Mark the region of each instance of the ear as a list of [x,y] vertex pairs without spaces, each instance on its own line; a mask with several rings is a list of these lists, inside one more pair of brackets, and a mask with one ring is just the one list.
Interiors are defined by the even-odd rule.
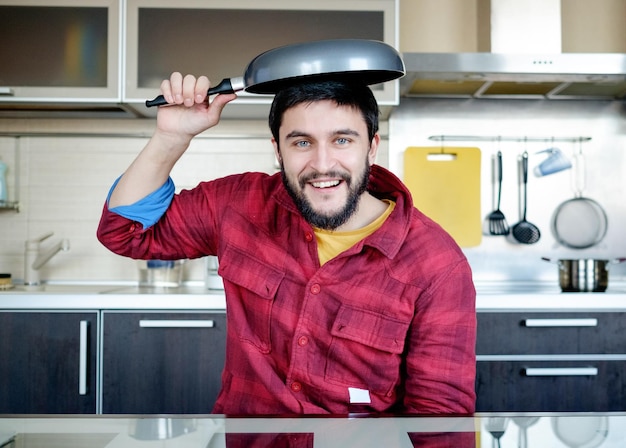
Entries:
[[272,137],[271,141],[274,149],[276,159],[280,164],[281,158],[280,151],[278,143],[275,139],[275,138]]
[[380,142],[380,136],[377,132],[373,138],[370,145],[370,148],[368,152],[368,160],[370,164],[371,165],[375,163],[379,144]]

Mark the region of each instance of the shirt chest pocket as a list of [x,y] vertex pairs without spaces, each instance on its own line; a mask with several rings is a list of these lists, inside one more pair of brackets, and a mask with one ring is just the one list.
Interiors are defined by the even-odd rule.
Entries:
[[401,356],[404,350],[406,336],[410,325],[410,319],[404,320],[382,314],[345,305],[342,305],[333,323],[331,330],[332,340],[327,357],[325,375],[327,381],[349,387],[359,387],[379,394],[386,395],[391,393],[400,380],[400,372]]
[[261,353],[269,353],[271,349],[271,323],[272,309],[276,293],[284,277],[285,273],[254,258],[249,254],[243,254],[231,249],[225,253],[220,261],[219,274],[223,279],[230,298],[227,305],[228,309],[229,323],[242,341],[254,345]]

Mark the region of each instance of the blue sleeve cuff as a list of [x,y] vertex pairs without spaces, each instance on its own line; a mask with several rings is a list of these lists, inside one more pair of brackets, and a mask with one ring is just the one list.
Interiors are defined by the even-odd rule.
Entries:
[[[125,205],[111,208],[110,211],[131,220],[142,223],[144,229],[149,228],[157,222],[165,212],[169,206],[175,193],[175,185],[170,177],[165,184],[145,197],[130,205]],[[107,205],[111,195],[121,177],[121,175],[113,184],[107,196]]]

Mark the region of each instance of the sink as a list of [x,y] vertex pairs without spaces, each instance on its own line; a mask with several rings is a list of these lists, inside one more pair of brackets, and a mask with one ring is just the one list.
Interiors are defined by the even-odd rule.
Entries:
[[205,294],[223,294],[223,291],[212,291],[203,286],[187,286],[169,287],[147,286],[121,286],[113,287],[100,291],[99,294]]
[[0,290],[0,296],[11,294],[73,294],[100,294],[119,289],[120,285],[102,284],[44,284],[40,285],[16,285],[12,288],[7,290]]
[[223,294],[223,291],[209,291],[206,287],[198,285],[186,285],[174,288],[159,287],[139,286],[137,284],[123,283],[109,283],[105,284],[89,283],[44,284],[35,286],[16,285],[12,288],[7,290],[0,290],[0,297],[13,294],[30,295],[38,295],[42,294],[53,295],[79,295],[102,294],[205,294]]

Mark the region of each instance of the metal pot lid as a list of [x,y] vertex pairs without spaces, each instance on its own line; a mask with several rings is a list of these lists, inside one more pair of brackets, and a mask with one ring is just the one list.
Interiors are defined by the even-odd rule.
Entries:
[[308,81],[331,79],[354,81],[372,85],[400,78],[405,75],[405,66],[400,54],[392,47],[384,42],[360,39],[335,39],[309,42],[284,46],[267,51],[253,59],[247,66],[244,76],[245,91],[258,94],[274,94],[278,91],[293,84]]

